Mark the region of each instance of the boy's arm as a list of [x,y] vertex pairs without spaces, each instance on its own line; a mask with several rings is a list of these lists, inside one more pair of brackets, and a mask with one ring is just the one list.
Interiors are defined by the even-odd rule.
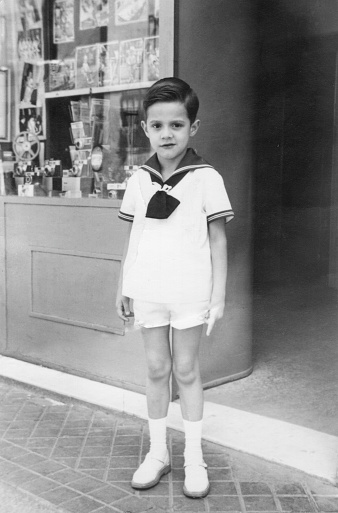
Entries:
[[227,242],[225,230],[225,222],[223,218],[219,218],[209,223],[208,227],[212,264],[212,291],[207,321],[208,325],[206,336],[209,336],[216,321],[222,317],[224,312],[226,288],[227,270]]
[[117,293],[116,298],[116,308],[118,316],[123,320],[128,322],[130,318],[126,317],[130,314],[130,298],[122,295],[123,274],[123,270],[124,264],[128,250],[130,237],[132,226],[132,222],[128,222],[128,229],[125,241],[124,246],[122,257],[119,277]]

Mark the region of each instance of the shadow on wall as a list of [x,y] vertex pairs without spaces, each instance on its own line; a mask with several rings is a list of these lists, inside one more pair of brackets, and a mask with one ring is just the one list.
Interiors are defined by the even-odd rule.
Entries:
[[329,21],[334,16],[338,17],[338,4],[334,6],[312,0],[294,2],[259,0],[257,14],[259,58],[257,69],[256,133],[256,162],[254,192],[254,281],[256,286],[271,282],[293,282],[328,276],[329,269],[329,230],[331,190],[334,101],[334,93],[338,39],[336,34],[327,34]]

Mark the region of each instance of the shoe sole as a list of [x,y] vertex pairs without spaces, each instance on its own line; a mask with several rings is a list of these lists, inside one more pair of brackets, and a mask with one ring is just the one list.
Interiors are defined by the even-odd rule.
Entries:
[[133,481],[131,483],[132,488],[137,489],[143,490],[151,488],[158,484],[160,480],[164,475],[168,474],[171,470],[171,466],[170,464],[165,467],[161,469],[157,475],[153,480],[149,482],[144,484],[140,484]]
[[183,492],[186,497],[195,499],[199,498],[203,498],[207,496],[210,490],[210,483],[207,488],[204,491],[200,492],[192,492],[188,490],[184,485],[183,488]]

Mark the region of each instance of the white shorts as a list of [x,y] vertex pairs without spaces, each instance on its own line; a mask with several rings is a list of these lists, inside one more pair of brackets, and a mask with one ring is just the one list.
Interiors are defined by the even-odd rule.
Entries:
[[165,326],[170,325],[174,328],[179,329],[185,329],[204,324],[209,305],[209,301],[203,301],[192,303],[157,303],[134,300],[135,328],[139,327],[150,328]]

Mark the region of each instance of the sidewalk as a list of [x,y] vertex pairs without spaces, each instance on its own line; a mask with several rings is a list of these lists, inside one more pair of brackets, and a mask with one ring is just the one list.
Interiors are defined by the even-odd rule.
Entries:
[[59,512],[94,513],[191,512],[239,512],[243,513],[262,512],[338,512],[338,488],[284,467],[264,462],[260,459],[233,451],[209,442],[204,442],[204,452],[211,482],[211,492],[207,498],[194,500],[186,498],[182,493],[183,477],[183,434],[170,429],[168,438],[172,461],[172,472],[162,480],[158,486],[148,491],[136,492],[130,486],[131,476],[148,449],[149,441],[146,422],[124,414],[109,412],[64,398],[60,398],[39,390],[26,387],[16,382],[0,381],[0,513],[52,513]]

